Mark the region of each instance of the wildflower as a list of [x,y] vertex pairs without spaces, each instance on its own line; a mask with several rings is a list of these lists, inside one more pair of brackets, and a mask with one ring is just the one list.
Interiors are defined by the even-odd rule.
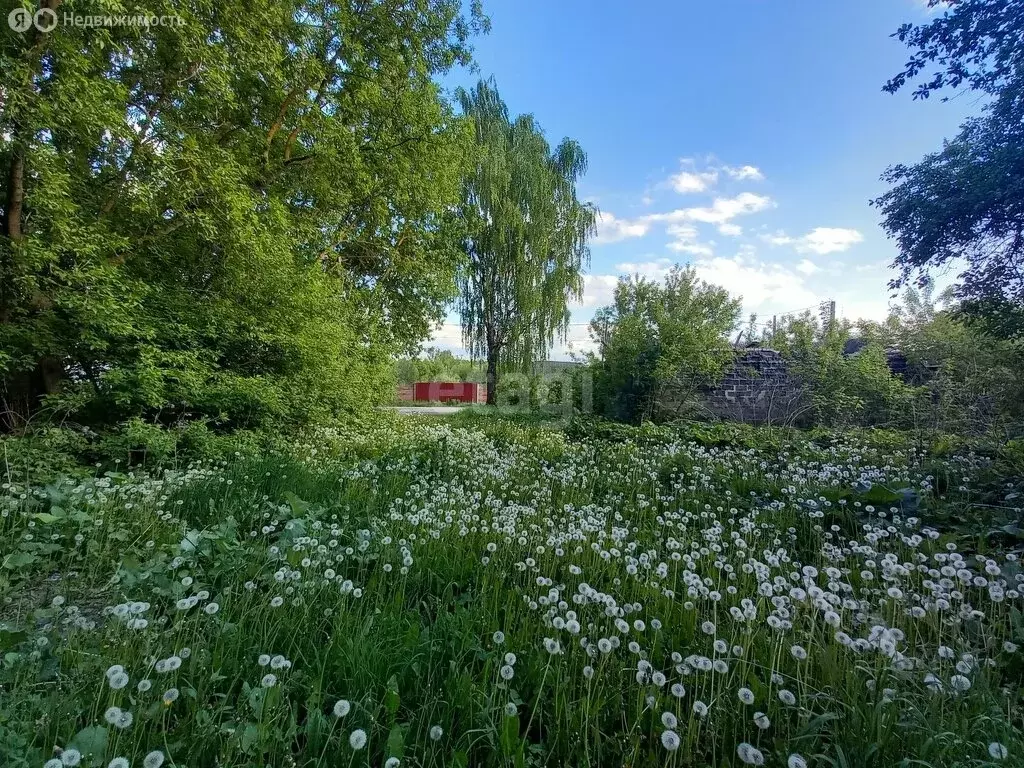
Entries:
[[217,613],[220,607],[217,602],[210,602],[203,608],[204,612],[209,615],[213,615]]
[[111,689],[118,690],[122,689],[129,683],[129,677],[125,672],[122,671],[116,672],[108,677],[108,682]]
[[164,753],[159,750],[153,750],[144,757],[143,764],[144,768],[159,768],[163,765],[165,758]]
[[118,706],[111,706],[105,711],[104,716],[105,721],[112,725],[120,718],[122,711]]
[[741,761],[745,764],[759,766],[764,764],[764,756],[759,750],[748,743],[744,742],[738,745],[737,749],[737,753]]
[[127,758],[123,757],[114,757],[108,764],[107,768],[130,768],[130,764]]
[[265,688],[272,688],[277,684],[278,680],[277,676],[271,673],[267,673],[261,680],[261,686]]
[[169,706],[175,702],[179,698],[180,694],[179,689],[171,687],[165,691],[162,696],[162,701],[165,706]]
[[794,706],[796,703],[796,697],[792,692],[786,689],[780,689],[777,694],[780,701],[787,706]]
[[671,711],[664,711],[661,716],[661,721],[664,726],[669,729],[675,728],[678,724],[676,716]]
[[762,712],[756,712],[753,718],[754,723],[759,729],[766,730],[770,725],[770,721],[767,715]]
[[755,697],[752,691],[748,688],[742,687],[737,692],[739,700],[746,705],[750,705],[754,703]]
[[808,656],[806,649],[799,645],[793,645],[790,650],[792,655],[796,660],[801,661],[806,660]]
[[502,679],[507,681],[512,679],[514,676],[514,668],[509,665],[504,665],[499,669],[499,674]]
[[366,745],[367,739],[367,735],[365,731],[361,729],[356,729],[349,735],[349,743],[351,748],[357,751],[362,749]]
[[270,664],[271,660],[270,655],[266,654],[260,654],[257,660],[258,665],[261,667],[265,667]]
[[431,740],[435,741],[439,741],[443,734],[443,729],[439,725],[435,725],[430,728],[429,733]]
[[505,636],[503,632],[499,630],[494,632],[492,636],[492,641],[497,645],[502,645],[505,641]]
[[119,729],[124,730],[131,726],[134,718],[131,712],[122,710],[119,716],[113,725]]
[[671,686],[670,690],[673,696],[677,698],[682,698],[685,694],[685,687],[680,683],[675,683]]
[[988,745],[988,752],[992,759],[997,760],[1005,759],[1008,755],[1008,750],[1004,745],[998,742],[993,742]]
[[384,768],[397,768],[400,764],[399,758],[392,756],[387,759],[384,764]]
[[46,761],[44,764],[43,768],[63,768],[64,764],[60,758],[53,758]]
[[661,735],[661,742],[664,748],[669,751],[676,751],[680,745],[681,740],[677,733],[672,730],[664,730]]
[[152,682],[148,679],[144,679],[139,681],[137,685],[137,691],[140,693],[144,693],[149,691],[152,687]]
[[64,766],[71,768],[80,764],[82,757],[80,751],[74,748],[67,748],[61,754],[60,759],[60,763]]
[[950,682],[951,687],[956,691],[960,692],[964,692],[970,689],[971,685],[971,680],[965,676],[957,674],[951,677]]
[[808,765],[806,760],[799,754],[794,753],[789,755],[787,762],[787,768],[807,768]]
[[340,699],[333,705],[333,713],[336,718],[343,718],[351,711],[351,705],[349,701],[344,699]]
[[708,706],[703,702],[698,700],[693,703],[692,710],[697,716],[702,717],[706,716],[708,713]]

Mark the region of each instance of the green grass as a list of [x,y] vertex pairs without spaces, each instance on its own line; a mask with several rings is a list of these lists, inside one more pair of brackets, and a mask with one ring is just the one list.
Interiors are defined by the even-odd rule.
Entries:
[[[39,766],[51,758],[102,766],[121,756],[132,766],[260,766],[410,766],[727,766],[743,764],[839,766],[972,766],[1021,764],[1024,621],[1014,537],[991,529],[1016,510],[1020,481],[984,452],[930,453],[889,432],[844,436],[705,427],[628,429],[495,419],[468,412],[445,422],[411,419],[368,427],[320,431],[282,451],[151,475],[124,473],[37,486],[11,478],[0,496],[0,766]],[[960,520],[985,513],[985,525],[962,531]]]

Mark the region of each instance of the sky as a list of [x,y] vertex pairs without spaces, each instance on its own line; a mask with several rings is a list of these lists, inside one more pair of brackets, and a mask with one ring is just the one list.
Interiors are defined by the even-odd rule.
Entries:
[[[742,298],[745,318],[755,312],[760,322],[834,299],[839,317],[881,319],[887,314],[895,246],[880,227],[880,215],[867,202],[887,189],[880,176],[889,164],[915,162],[941,145],[978,106],[967,99],[914,101],[908,89],[890,96],[881,87],[908,59],[908,49],[890,36],[903,22],[922,23],[930,18],[926,0],[644,0],[625,2],[560,0],[484,0],[493,30],[474,41],[478,73],[455,72],[443,83],[447,88],[472,85],[478,77],[493,76],[511,113],[533,113],[553,146],[565,136],[578,140],[588,155],[589,167],[578,188],[579,196],[595,203],[601,212],[582,301],[573,303],[569,339],[551,351],[552,360],[590,349],[587,324],[596,308],[610,303],[618,275],[634,273],[660,279],[674,263],[693,265],[701,277]],[[428,344],[460,351],[458,318],[453,314]]]

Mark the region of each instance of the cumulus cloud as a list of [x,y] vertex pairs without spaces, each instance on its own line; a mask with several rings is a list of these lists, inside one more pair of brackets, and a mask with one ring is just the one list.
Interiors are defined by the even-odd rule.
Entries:
[[804,259],[796,265],[796,270],[806,275],[809,275],[819,271],[819,267],[811,261],[807,259]]
[[728,223],[718,226],[718,230],[723,236],[737,237],[742,235],[743,229],[739,225]]
[[589,274],[584,276],[584,291],[581,299],[571,302],[571,307],[584,308],[595,308],[605,306],[611,303],[614,297],[614,291],[618,281],[618,275]]
[[763,173],[756,167],[749,165],[744,165],[739,167],[731,167],[727,166],[722,169],[732,178],[738,180],[762,181],[765,178]]
[[703,192],[718,181],[718,171],[713,169],[705,172],[694,172],[683,170],[676,174],[670,177],[669,182],[674,190],[682,194]]
[[803,237],[797,245],[797,250],[804,250],[819,254],[825,254],[840,251],[844,251],[863,240],[863,235],[855,229],[843,228],[818,227]]
[[610,212],[601,212],[598,217],[597,228],[597,233],[594,239],[594,243],[608,243],[617,242],[628,238],[641,237],[647,233],[650,227],[650,223],[645,217],[629,220],[618,218]]
[[666,276],[674,264],[670,259],[664,258],[639,262],[625,262],[616,264],[615,269],[621,274],[627,274],[631,275],[636,274],[649,279],[661,280]]
[[863,235],[857,230],[848,228],[818,227],[800,237],[792,237],[780,230],[772,234],[762,235],[761,239],[774,246],[793,245],[798,252],[804,253],[808,252],[822,255],[834,252],[844,251],[863,240]]
[[781,265],[762,262],[755,258],[748,248],[744,253],[731,257],[716,257],[697,261],[693,265],[701,278],[709,282],[724,287],[733,297],[742,297],[744,312],[768,313],[789,311],[794,308],[814,304],[819,300],[817,295],[806,286],[801,275]]
[[745,192],[731,198],[716,198],[710,207],[696,207],[681,209],[664,214],[657,214],[653,215],[663,220],[671,222],[682,221],[692,221],[720,225],[727,223],[737,216],[750,214],[764,210],[774,205],[773,201],[768,197]]

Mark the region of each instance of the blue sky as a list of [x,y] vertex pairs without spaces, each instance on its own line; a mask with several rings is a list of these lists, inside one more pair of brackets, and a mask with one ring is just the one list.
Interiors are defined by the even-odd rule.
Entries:
[[[915,161],[937,148],[979,104],[968,100],[913,102],[909,92],[887,95],[881,86],[907,60],[907,48],[889,36],[903,22],[923,22],[929,17],[924,0],[694,0],[619,2],[563,0],[492,0],[484,3],[493,25],[491,33],[475,40],[480,76],[493,76],[512,113],[533,112],[553,145],[565,135],[577,139],[588,153],[590,167],[580,187],[580,195],[596,202],[602,214],[583,301],[574,305],[570,344],[575,351],[587,348],[586,324],[595,308],[609,302],[617,276],[628,271],[659,277],[674,263],[691,263],[703,277],[742,297],[745,313],[757,312],[761,320],[834,298],[839,316],[881,319],[886,313],[894,245],[885,238],[868,200],[886,189],[878,177],[889,164]],[[435,334],[436,345],[459,348],[457,317]],[[477,76],[460,71],[446,85],[472,84]],[[551,357],[565,358],[568,345],[559,345]]]

